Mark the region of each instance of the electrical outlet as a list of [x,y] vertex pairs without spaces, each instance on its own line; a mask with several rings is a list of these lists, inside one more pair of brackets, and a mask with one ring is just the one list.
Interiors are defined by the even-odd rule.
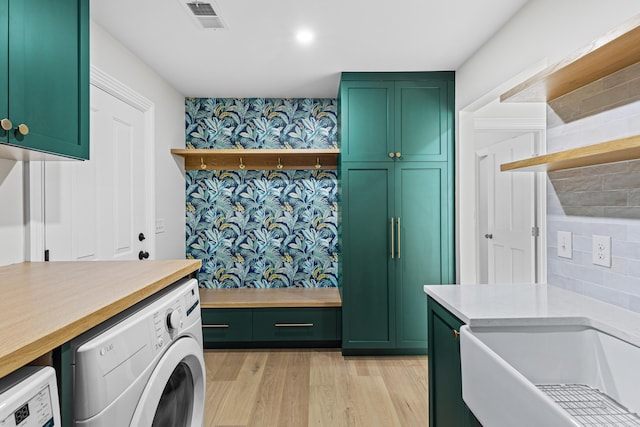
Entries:
[[592,263],[598,265],[607,267],[611,267],[611,236],[605,236],[593,235],[592,242]]
[[572,259],[572,233],[564,231],[557,231],[557,253],[558,257],[562,257],[565,258]]

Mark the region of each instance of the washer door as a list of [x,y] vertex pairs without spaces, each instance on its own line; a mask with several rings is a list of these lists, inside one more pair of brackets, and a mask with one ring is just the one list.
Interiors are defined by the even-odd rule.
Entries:
[[205,382],[205,370],[202,349],[196,340],[185,336],[173,343],[160,360],[151,375],[137,406],[130,425],[132,427],[202,427],[203,421]]

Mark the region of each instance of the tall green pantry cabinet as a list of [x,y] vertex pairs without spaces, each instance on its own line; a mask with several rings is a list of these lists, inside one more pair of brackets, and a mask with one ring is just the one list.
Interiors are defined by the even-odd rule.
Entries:
[[454,72],[425,72],[421,73],[343,73],[339,93],[339,118],[341,154],[339,172],[340,195],[341,277],[343,300],[343,354],[423,354],[427,352],[427,305],[423,285],[454,283],[453,208],[453,140]]

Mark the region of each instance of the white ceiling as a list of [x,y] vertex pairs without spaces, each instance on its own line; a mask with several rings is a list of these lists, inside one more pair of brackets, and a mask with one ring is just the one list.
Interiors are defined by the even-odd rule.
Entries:
[[[91,0],[92,18],[151,67],[186,97],[336,97],[340,71],[424,71],[455,70],[501,27],[525,4],[527,0],[274,0],[212,0],[213,8],[223,19],[227,28],[223,30],[205,30],[198,27],[179,0]],[[315,40],[308,47],[298,44],[294,35],[302,27],[315,32]]]

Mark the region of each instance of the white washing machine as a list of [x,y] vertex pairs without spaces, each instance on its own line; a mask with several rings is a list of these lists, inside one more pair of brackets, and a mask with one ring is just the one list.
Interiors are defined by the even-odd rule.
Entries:
[[24,367],[0,380],[0,427],[53,427],[61,425],[60,413],[55,370],[50,367]]
[[107,427],[202,427],[203,421],[205,386],[205,373],[200,306],[197,281],[184,279],[79,337],[71,343],[73,351],[74,395],[73,400],[74,426]]

